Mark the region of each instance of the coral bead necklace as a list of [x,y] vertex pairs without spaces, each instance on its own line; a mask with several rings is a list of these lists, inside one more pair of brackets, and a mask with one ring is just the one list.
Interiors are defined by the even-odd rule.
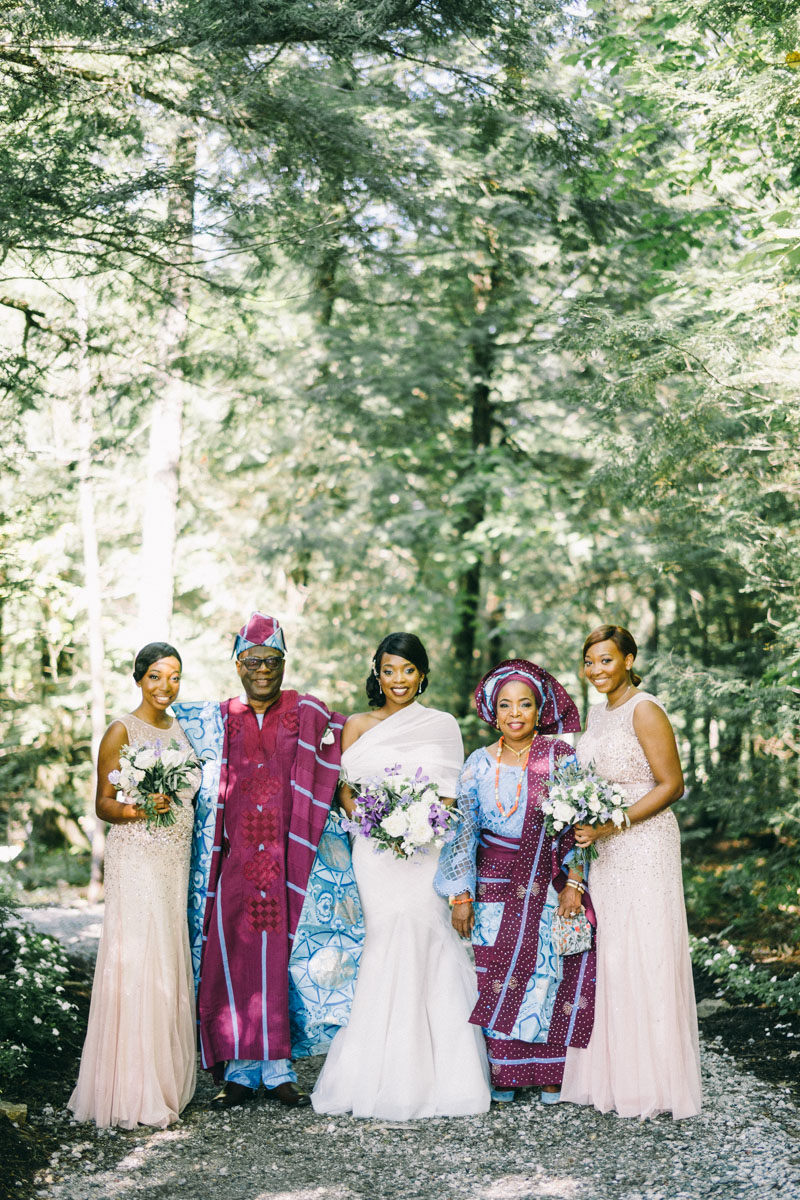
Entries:
[[521,794],[522,784],[527,767],[532,742],[520,751],[516,751],[511,747],[507,748],[519,758],[525,752],[525,758],[521,765],[519,779],[517,785],[514,803],[508,811],[505,810],[499,796],[499,784],[501,760],[504,746],[504,739],[501,735],[496,756],[495,789],[495,804],[502,817],[506,820],[517,811]]

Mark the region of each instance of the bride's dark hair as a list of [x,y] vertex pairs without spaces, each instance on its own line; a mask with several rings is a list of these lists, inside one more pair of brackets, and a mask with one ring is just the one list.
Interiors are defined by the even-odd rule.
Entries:
[[[630,653],[635,659],[638,649],[637,644],[631,633],[626,629],[617,625],[606,624],[597,628],[586,638],[583,648],[583,655],[584,659],[589,647],[604,641],[612,641],[626,658]],[[641,677],[631,669],[629,675],[632,684],[635,688],[642,682]]]
[[134,680],[139,683],[151,665],[163,658],[174,657],[182,667],[181,656],[175,647],[167,643],[157,642],[147,644],[137,653],[134,664],[133,675]]
[[366,682],[366,693],[370,707],[377,708],[385,705],[386,699],[380,687],[378,676],[383,655],[388,654],[397,655],[412,663],[423,676],[418,694],[424,693],[428,685],[429,671],[429,660],[424,646],[418,637],[414,634],[398,632],[387,635],[380,643],[372,660],[373,666]]

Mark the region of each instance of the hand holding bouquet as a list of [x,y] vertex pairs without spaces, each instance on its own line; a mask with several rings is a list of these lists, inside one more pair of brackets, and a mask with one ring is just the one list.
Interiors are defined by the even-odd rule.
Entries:
[[[143,810],[148,827],[168,827],[176,823],[172,805],[182,806],[179,791],[195,784],[194,772],[203,766],[190,748],[182,746],[173,738],[165,749],[159,739],[152,744],[136,747],[125,745],[120,750],[120,768],[111,772],[108,778],[119,794],[120,800],[131,802]],[[169,806],[164,808],[162,797],[169,799]]]
[[[541,805],[547,833],[552,836],[578,824],[596,825],[611,821],[619,829],[626,821],[625,809],[630,803],[620,787],[598,775],[592,763],[583,768],[572,760],[556,765],[554,776],[548,783],[548,795]],[[598,857],[596,846],[592,844],[586,847],[576,847],[576,861],[585,864]]]
[[402,776],[400,765],[385,769],[386,778],[355,783],[345,780],[353,791],[354,810],[351,816],[342,818],[342,827],[349,832],[372,839],[380,851],[390,850],[397,858],[407,859],[416,853],[426,853],[429,847],[440,848],[454,838],[460,818],[458,812],[439,801],[437,786],[429,781],[420,768],[412,778]]

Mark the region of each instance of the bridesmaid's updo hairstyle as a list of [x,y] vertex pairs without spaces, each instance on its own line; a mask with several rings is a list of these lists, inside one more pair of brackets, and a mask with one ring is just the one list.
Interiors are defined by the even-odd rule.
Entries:
[[[583,657],[585,658],[588,648],[604,641],[613,641],[625,658],[631,654],[635,660],[638,650],[637,643],[630,632],[621,626],[606,624],[594,629],[586,639],[583,646]],[[629,674],[632,685],[637,686],[643,681],[635,671],[630,670]]]
[[168,657],[174,657],[182,667],[182,660],[177,648],[167,643],[156,642],[145,645],[136,655],[134,664],[133,675],[135,682],[140,682],[151,665],[155,662]]
[[389,654],[401,657],[412,663],[423,676],[418,695],[423,693],[428,686],[429,670],[429,660],[424,646],[416,634],[402,633],[390,633],[380,642],[372,661],[372,669],[366,681],[366,693],[370,707],[377,708],[384,706],[386,699],[380,687],[379,678],[380,665],[384,654]]

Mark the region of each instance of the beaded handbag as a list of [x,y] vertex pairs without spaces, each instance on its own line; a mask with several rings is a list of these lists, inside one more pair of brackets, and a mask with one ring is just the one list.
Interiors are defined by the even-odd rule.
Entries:
[[590,949],[592,937],[592,929],[585,912],[582,908],[576,916],[569,918],[560,916],[557,912],[553,917],[551,937],[552,947],[556,954],[563,956],[578,954]]

